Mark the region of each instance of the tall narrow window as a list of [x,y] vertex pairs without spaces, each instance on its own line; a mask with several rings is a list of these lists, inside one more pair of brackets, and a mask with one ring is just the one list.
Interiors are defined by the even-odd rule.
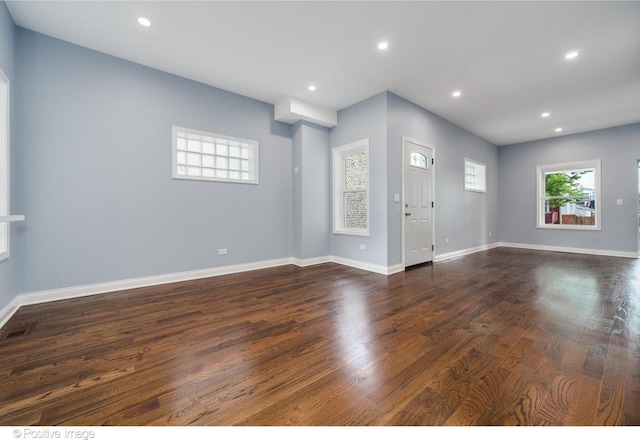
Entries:
[[[0,69],[0,217],[9,217],[9,173],[10,169],[9,148],[9,80]],[[9,223],[6,221],[0,221],[0,261],[9,257]]]
[[177,127],[173,127],[173,178],[234,182],[258,184],[258,141],[242,139]]
[[367,139],[333,149],[333,165],[334,233],[358,235],[369,235],[369,144]]

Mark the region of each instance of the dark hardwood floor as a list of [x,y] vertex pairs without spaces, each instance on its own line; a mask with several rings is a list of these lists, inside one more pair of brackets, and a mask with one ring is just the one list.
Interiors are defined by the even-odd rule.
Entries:
[[388,277],[328,263],[306,268],[290,266],[22,307],[0,331],[0,425],[217,425],[303,425],[307,426],[458,425],[640,425],[640,264],[638,260],[499,248],[436,264],[417,267]]

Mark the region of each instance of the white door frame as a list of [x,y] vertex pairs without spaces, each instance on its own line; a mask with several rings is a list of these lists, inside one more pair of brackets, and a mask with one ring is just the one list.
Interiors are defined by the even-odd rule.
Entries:
[[[637,202],[638,209],[635,214],[636,218],[635,223],[638,227],[637,242],[638,240],[637,249],[637,254],[640,258],[640,215],[639,217],[640,209],[640,193],[638,193],[637,198],[638,204]],[[640,157],[637,161],[636,170],[636,177],[639,183],[640,181]],[[636,188],[638,188],[637,185]]]
[[434,162],[431,169],[431,179],[430,183],[432,190],[432,199],[434,206],[432,213],[432,220],[431,224],[432,236],[432,241],[433,247],[431,252],[432,262],[435,260],[435,219],[436,215],[435,190],[435,146],[426,143],[406,136],[402,136],[402,151],[401,164],[402,186],[401,211],[401,225],[402,257],[402,264],[406,269],[405,248],[405,221],[404,217],[405,193],[405,176],[404,163],[406,151],[406,142],[409,142],[431,150],[431,156]]

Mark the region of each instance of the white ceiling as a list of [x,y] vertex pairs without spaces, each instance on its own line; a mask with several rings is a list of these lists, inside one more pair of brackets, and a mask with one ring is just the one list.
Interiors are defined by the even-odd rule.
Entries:
[[[387,89],[443,117],[499,146],[555,136],[554,128],[563,127],[562,135],[640,122],[640,1],[537,1],[462,2],[458,1],[353,1],[256,1],[6,1],[16,25],[76,44],[273,104],[290,96],[325,108],[338,110]],[[375,47],[380,40],[388,39],[390,47],[384,54]],[[144,29],[136,21],[139,16],[150,18],[152,26]],[[580,51],[578,57],[568,62],[563,55],[572,50]],[[455,88],[463,91],[460,99],[450,97]],[[552,113],[547,119],[539,116],[544,110]],[[306,89],[312,83],[318,87],[314,93]]]

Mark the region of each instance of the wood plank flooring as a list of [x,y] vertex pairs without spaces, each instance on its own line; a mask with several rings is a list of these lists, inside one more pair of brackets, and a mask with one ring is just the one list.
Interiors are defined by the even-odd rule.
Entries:
[[640,425],[640,264],[639,260],[499,248],[444,262],[412,268],[388,277],[330,263],[304,268],[289,266],[22,307],[0,331],[0,425],[97,425],[324,426],[406,425],[437,426],[567,425],[574,426]]

